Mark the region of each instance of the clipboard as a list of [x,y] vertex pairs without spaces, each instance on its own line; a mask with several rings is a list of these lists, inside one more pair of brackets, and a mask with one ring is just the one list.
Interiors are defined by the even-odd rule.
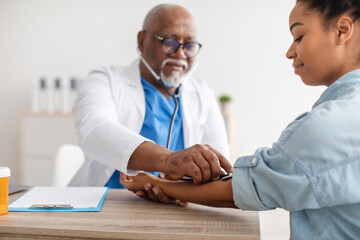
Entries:
[[33,187],[9,205],[8,210],[10,212],[96,212],[100,211],[107,195],[109,191],[109,187]]

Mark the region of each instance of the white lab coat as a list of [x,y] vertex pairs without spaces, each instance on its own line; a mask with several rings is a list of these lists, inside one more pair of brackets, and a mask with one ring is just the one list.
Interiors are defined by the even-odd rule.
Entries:
[[[124,67],[117,66],[103,67],[91,72],[79,92],[73,110],[75,125],[79,139],[79,145],[84,152],[86,159],[83,165],[72,180],[70,185],[81,186],[104,186],[116,169],[131,175],[137,172],[127,170],[128,161],[135,149],[144,141],[151,141],[140,135],[145,115],[145,97],[140,75],[139,60],[135,60],[130,66]],[[228,158],[229,150],[224,122],[214,95],[204,82],[191,77],[180,88],[183,107],[183,130],[185,147],[189,147],[195,144],[209,144]]]

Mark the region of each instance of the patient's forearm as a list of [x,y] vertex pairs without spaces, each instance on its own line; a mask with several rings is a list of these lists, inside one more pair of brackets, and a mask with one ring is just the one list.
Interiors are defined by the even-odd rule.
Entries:
[[173,198],[188,202],[191,202],[209,206],[222,207],[228,207],[237,208],[233,201],[232,185],[231,184],[232,180],[231,179],[227,181],[215,181],[200,185],[196,185],[191,182],[183,182],[177,181],[177,182],[165,180],[158,180],[152,184],[159,186],[163,190],[165,194]]

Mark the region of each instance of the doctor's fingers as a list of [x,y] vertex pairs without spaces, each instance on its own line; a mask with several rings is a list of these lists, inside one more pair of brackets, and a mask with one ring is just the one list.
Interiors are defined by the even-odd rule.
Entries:
[[146,195],[148,198],[149,199],[153,201],[158,201],[157,198],[152,190],[153,186],[149,183],[145,183],[147,184],[144,184],[144,190],[143,190]]
[[161,188],[160,188],[156,186],[151,188],[152,193],[148,192],[150,190],[143,192],[145,191],[140,191],[136,192],[136,195],[144,199],[162,203],[167,204],[172,204],[177,205],[181,207],[185,207],[189,204],[187,202],[176,199],[171,198],[164,194],[164,193]]
[[[219,157],[224,157],[214,149],[208,145],[203,145],[197,144],[192,147],[189,150],[190,161],[194,162],[198,168],[197,169],[193,164],[189,164],[186,170],[186,175],[193,177],[195,184],[201,183],[205,183],[214,180],[218,180],[221,173],[221,166]],[[199,173],[198,169],[200,170]]]
[[220,176],[221,172],[221,165],[219,157],[223,155],[219,154],[213,149],[209,146],[206,147],[208,147],[207,151],[204,151],[203,154],[204,157],[208,163],[210,167],[211,174],[211,178],[210,181],[213,180],[218,180]]
[[140,197],[146,200],[151,200],[146,194],[144,191],[139,191],[135,192],[136,196]]
[[232,165],[229,160],[224,157],[223,155],[213,148],[211,146],[207,145],[208,148],[214,153],[215,153],[220,163],[220,165],[227,173],[231,173],[233,172],[233,168]]
[[[196,179],[196,176],[193,176],[193,179],[196,180],[196,183],[204,183],[208,182],[212,180],[212,175],[210,162],[208,161],[207,157],[210,158],[217,157],[215,156],[204,156],[207,155],[203,153],[203,155],[199,156],[193,160],[194,162],[197,166],[200,171],[201,175],[201,179]],[[193,174],[195,174],[199,171],[194,171],[194,173],[189,173],[190,177]]]
[[171,198],[164,194],[164,193],[160,187],[156,186],[152,188],[152,192],[155,194],[157,201],[166,204],[172,204],[177,205],[183,207],[187,206],[187,202],[186,202]]

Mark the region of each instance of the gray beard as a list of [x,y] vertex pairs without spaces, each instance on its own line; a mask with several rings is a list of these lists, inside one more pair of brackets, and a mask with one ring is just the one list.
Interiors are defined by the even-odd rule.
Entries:
[[160,74],[162,81],[163,81],[168,84],[174,87],[176,87],[180,85],[183,79],[183,76],[180,76],[180,72],[176,71],[172,71],[170,76],[165,76],[164,72],[162,70]]

